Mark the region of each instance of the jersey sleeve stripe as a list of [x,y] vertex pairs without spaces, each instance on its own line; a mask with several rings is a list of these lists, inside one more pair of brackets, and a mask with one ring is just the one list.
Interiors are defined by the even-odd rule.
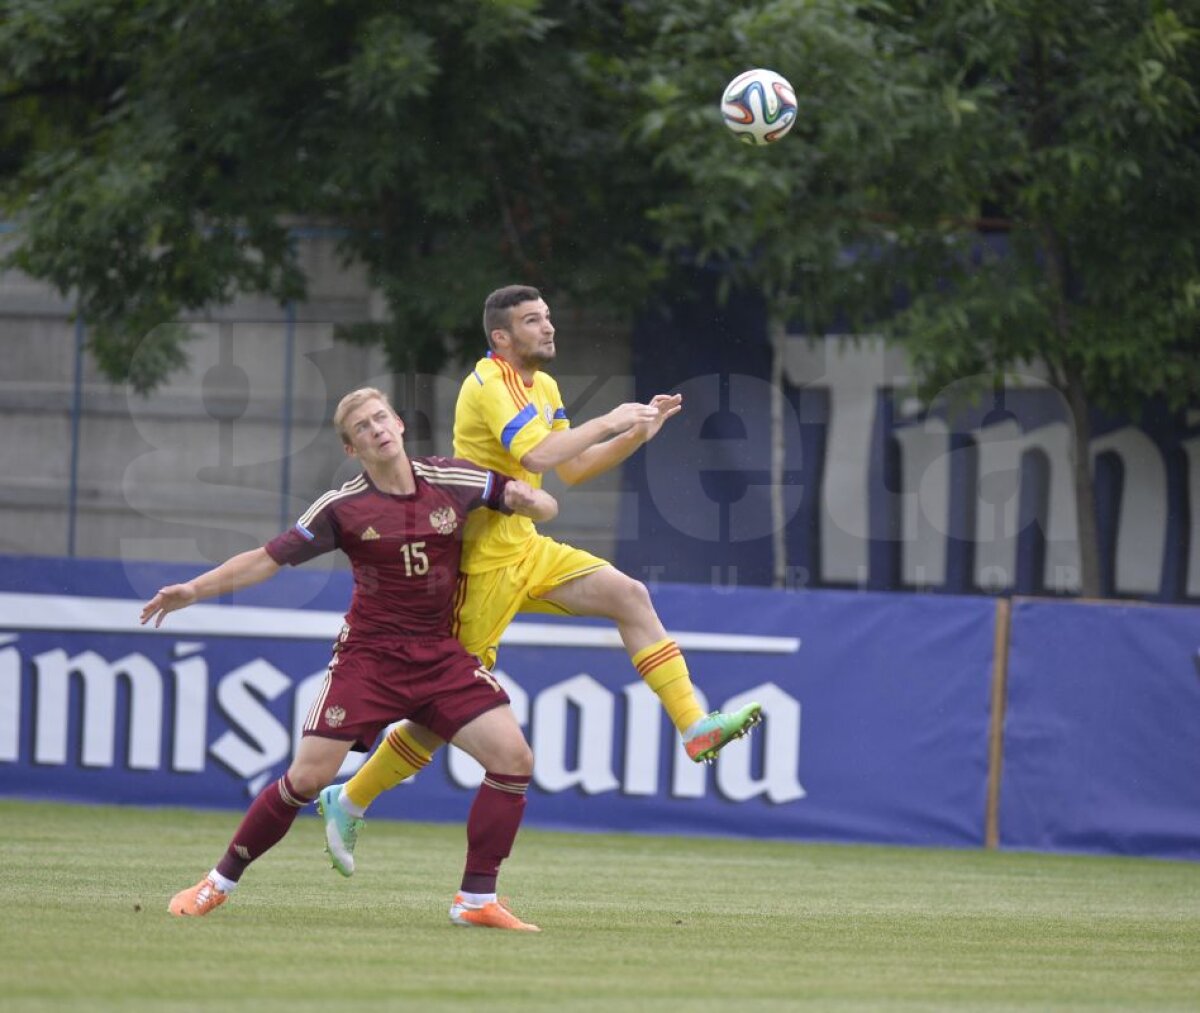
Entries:
[[318,498],[300,518],[297,526],[305,530],[319,512],[334,501],[357,493],[367,489],[366,478],[362,474],[344,484],[340,489],[328,491]]
[[484,488],[490,480],[490,472],[468,468],[432,466],[423,462],[411,461],[414,472],[427,482],[431,484],[448,484]]
[[555,420],[566,420],[567,416],[564,408],[560,407],[555,410],[554,417]]
[[537,413],[536,407],[532,404],[528,404],[503,428],[501,435],[501,442],[506,450],[510,450],[513,441],[523,427],[535,418]]

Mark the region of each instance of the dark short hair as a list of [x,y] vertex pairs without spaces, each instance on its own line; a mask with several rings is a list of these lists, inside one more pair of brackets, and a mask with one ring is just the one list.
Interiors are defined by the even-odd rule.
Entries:
[[511,309],[524,302],[536,301],[542,298],[538,289],[527,285],[509,285],[496,290],[489,294],[485,301],[483,313],[483,326],[489,347],[492,345],[491,336],[493,329],[509,329],[511,322]]

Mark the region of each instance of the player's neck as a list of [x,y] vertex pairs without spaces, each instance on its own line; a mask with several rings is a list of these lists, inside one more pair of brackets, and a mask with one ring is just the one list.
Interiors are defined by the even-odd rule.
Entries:
[[535,376],[542,364],[536,361],[528,362],[509,357],[497,352],[492,352],[493,357],[500,359],[505,362],[516,371],[526,387],[531,387]]
[[406,455],[402,454],[395,459],[366,468],[372,483],[379,491],[393,495],[409,495],[415,491],[415,481],[410,463]]

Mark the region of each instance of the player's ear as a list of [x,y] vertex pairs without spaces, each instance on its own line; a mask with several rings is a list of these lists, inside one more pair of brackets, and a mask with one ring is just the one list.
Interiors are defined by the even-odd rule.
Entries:
[[405,432],[405,424],[403,418],[396,412],[395,416],[399,432],[402,436]]
[[353,458],[358,456],[356,451],[352,444],[348,443],[344,443],[343,446],[345,452],[347,456]]

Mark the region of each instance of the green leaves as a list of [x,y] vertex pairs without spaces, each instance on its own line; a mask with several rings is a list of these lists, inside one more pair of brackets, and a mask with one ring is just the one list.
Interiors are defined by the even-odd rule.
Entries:
[[[1131,405],[1164,388],[1195,390],[1187,360],[1196,339],[1198,265],[1190,228],[1200,216],[1199,18],[1188,8],[1123,0],[1042,2],[778,0],[667,0],[614,4],[591,0],[445,0],[414,16],[386,0],[229,2],[17,0],[0,24],[0,202],[19,228],[10,262],[73,293],[116,375],[127,375],[128,348],[158,325],[246,290],[292,300],[304,289],[283,222],[311,218],[340,227],[345,257],[363,263],[388,300],[389,322],[347,336],[381,343],[398,363],[476,351],[478,302],[491,287],[520,279],[618,313],[702,263],[721,268],[724,288],[761,292],[776,318],[887,330],[910,345],[931,381],[967,369],[997,370],[1032,354],[1085,383],[1099,405]],[[796,86],[800,114],[792,133],[768,149],[743,147],[722,125],[717,103],[728,79],[753,65],[775,68]],[[187,346],[176,334],[138,366],[138,384],[157,384]],[[1007,255],[994,256],[980,229],[1005,231]]]
[[363,24],[358,40],[358,49],[347,64],[330,75],[344,77],[348,109],[395,119],[406,103],[415,99],[428,97],[439,73],[434,40],[422,32],[407,18],[386,12],[371,18]]

